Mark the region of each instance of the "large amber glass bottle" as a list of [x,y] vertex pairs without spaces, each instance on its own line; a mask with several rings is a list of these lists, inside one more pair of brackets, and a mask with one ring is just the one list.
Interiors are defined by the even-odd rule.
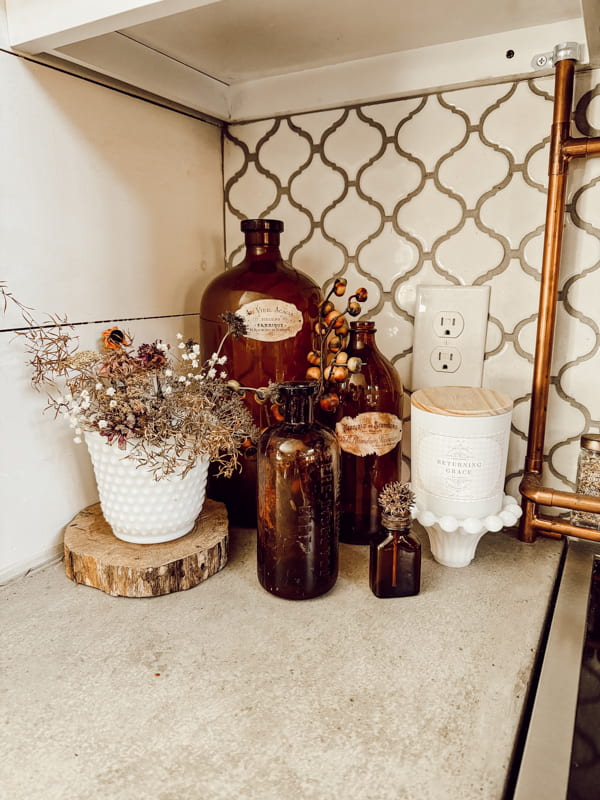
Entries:
[[361,372],[350,373],[339,389],[340,404],[335,414],[335,430],[341,449],[341,468],[342,480],[340,541],[353,544],[369,544],[371,537],[378,532],[380,524],[380,511],[377,500],[384,485],[400,479],[402,448],[402,413],[403,387],[394,366],[378,349],[375,340],[376,327],[374,321],[353,321],[350,325],[350,337],[347,352],[349,357],[359,357],[362,363]]
[[[245,235],[246,255],[240,264],[220,275],[210,283],[203,295],[201,306],[200,338],[204,358],[214,352],[227,330],[227,325],[219,316],[228,311],[241,315],[247,325],[247,334],[240,338],[229,337],[222,352],[227,358],[228,375],[244,385],[256,388],[276,382],[303,378],[306,367],[306,355],[312,349],[313,325],[317,317],[321,294],[319,288],[310,278],[287,265],[282,259],[279,246],[283,224],[280,220],[252,219],[242,221],[241,228]],[[249,453],[242,458],[242,470],[227,480],[210,477],[209,496],[226,503],[230,521],[234,524],[251,527],[256,526],[256,454]],[[273,422],[268,405],[259,405],[252,394],[248,392],[246,403],[260,429]]]
[[283,598],[297,600],[312,598],[329,591],[336,581],[338,572],[339,501],[339,448],[335,434],[313,419],[313,403],[318,388],[316,383],[299,381],[282,384],[279,394],[285,420],[269,428],[261,435],[258,453],[258,513],[257,564],[259,581],[265,590]]

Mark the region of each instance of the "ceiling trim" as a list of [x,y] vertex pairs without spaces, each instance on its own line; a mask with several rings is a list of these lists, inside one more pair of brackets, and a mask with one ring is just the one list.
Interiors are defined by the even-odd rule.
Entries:
[[76,3],[71,0],[5,0],[9,32],[10,47],[29,54],[36,54],[107,33],[126,27],[152,21],[169,15],[215,3],[222,0],[80,0]]
[[[582,63],[587,63],[586,34],[582,18],[396,53],[252,81],[232,84],[230,88],[231,121],[243,121],[413,95],[448,87],[459,87],[491,82],[529,74],[535,75],[531,65],[533,55],[550,51],[560,42],[575,41],[583,46]],[[514,55],[508,59],[507,52],[512,51]]]
[[127,84],[222,121],[230,119],[228,86],[195,69],[115,32],[67,46],[58,51],[51,51],[50,55],[84,68]]

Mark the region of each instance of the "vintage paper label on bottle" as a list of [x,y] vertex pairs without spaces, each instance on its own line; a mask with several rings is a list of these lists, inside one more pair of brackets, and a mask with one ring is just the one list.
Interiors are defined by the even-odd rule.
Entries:
[[382,455],[391,451],[402,440],[402,420],[395,415],[383,412],[366,412],[353,417],[346,416],[336,423],[336,433],[341,449],[346,452],[357,456]]
[[301,311],[294,305],[285,301],[268,298],[247,303],[241,306],[236,313],[244,320],[247,328],[247,338],[265,342],[281,341],[295,336],[302,329],[303,319]]

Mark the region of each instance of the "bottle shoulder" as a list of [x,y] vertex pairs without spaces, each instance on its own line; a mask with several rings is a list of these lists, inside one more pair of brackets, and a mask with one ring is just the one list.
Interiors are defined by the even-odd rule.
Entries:
[[321,298],[320,289],[311,278],[286,265],[271,262],[272,266],[262,270],[254,270],[243,263],[218,275],[208,284],[202,296],[201,309],[203,314],[213,317],[218,311],[227,310],[235,311],[247,303],[263,299],[273,299],[294,304],[303,310],[308,309],[310,314],[314,315]]

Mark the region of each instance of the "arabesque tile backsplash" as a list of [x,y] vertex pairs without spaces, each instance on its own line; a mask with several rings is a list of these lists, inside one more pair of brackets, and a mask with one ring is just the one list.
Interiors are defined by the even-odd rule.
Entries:
[[[352,286],[365,285],[370,294],[364,312],[377,321],[379,347],[394,362],[407,389],[411,389],[411,368],[415,291],[419,284],[490,284],[491,296],[483,385],[507,392],[515,400],[506,489],[516,497],[525,454],[545,212],[549,136],[552,117],[552,77],[447,91],[411,98],[232,125],[226,130],[224,155],[226,245],[228,266],[241,260],[243,238],[239,228],[240,218],[265,216],[283,219],[282,252],[289,262],[321,283],[343,274]],[[551,485],[573,487],[579,438],[583,431],[600,430],[600,411],[596,379],[600,363],[600,158],[571,166],[546,445],[546,478]],[[600,71],[582,71],[576,76],[575,121],[580,134],[600,134]]]

